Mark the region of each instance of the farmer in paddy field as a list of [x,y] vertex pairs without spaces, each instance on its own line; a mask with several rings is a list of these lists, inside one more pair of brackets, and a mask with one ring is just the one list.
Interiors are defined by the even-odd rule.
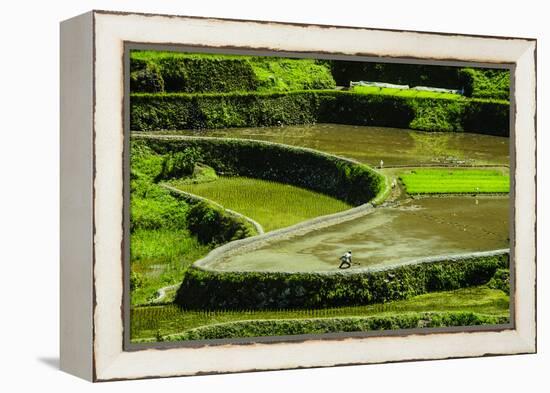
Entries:
[[339,269],[346,269],[351,267],[352,259],[352,254],[351,250],[350,250],[340,257],[341,264],[340,262]]

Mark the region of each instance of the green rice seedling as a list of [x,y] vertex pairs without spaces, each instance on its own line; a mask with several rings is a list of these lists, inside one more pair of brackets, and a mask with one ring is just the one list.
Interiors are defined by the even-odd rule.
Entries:
[[345,210],[351,207],[349,204],[328,196],[291,185],[271,181],[242,177],[222,177],[217,180],[206,183],[194,184],[188,184],[184,182],[172,181],[172,185],[184,191],[192,193],[216,202],[227,208],[238,212],[253,219],[261,224],[265,231],[269,231],[289,226],[312,218]]
[[508,171],[489,169],[463,169],[449,168],[450,169],[433,168],[429,169],[416,169],[403,173],[399,176],[408,194],[429,194],[468,193],[472,194],[489,193],[508,193],[510,188],[510,183]]

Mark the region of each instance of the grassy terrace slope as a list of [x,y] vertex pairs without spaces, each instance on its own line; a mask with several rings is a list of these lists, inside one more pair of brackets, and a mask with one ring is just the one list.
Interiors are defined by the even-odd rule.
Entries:
[[348,209],[351,205],[331,197],[302,188],[278,182],[242,177],[223,177],[213,181],[205,183],[191,184],[175,181],[170,183],[177,188],[207,198],[253,219],[261,224],[266,232],[285,227],[316,217],[334,213]]
[[[184,310],[175,305],[161,305],[153,307],[133,308],[132,315],[131,335],[133,340],[150,340],[169,335],[185,332],[202,326],[243,321],[252,321],[282,319],[288,319],[301,320],[315,318],[370,317],[395,317],[403,314],[429,311],[434,312],[471,312],[499,318],[508,318],[509,304],[509,297],[502,291],[481,286],[446,292],[438,292],[417,296],[407,300],[403,300],[380,304],[362,306],[316,309],[257,310],[227,311],[202,311]],[[166,340],[185,339],[185,337],[165,337]],[[220,338],[228,333],[220,330]]]
[[508,193],[510,188],[509,174],[501,170],[458,169],[416,169],[401,174],[400,178],[409,194],[435,194],[458,193]]

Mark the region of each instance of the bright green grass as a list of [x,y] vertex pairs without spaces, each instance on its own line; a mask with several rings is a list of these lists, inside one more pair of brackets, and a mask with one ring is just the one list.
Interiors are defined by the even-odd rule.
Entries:
[[155,299],[157,290],[162,287],[176,284],[180,282],[184,272],[190,264],[204,256],[210,251],[211,247],[199,243],[187,230],[175,229],[165,229],[151,230],[139,229],[132,233],[130,243],[131,269],[136,287],[131,290],[131,305],[143,304]]
[[222,323],[249,320],[296,319],[346,317],[361,316],[388,316],[414,312],[443,312],[447,311],[470,312],[494,316],[509,316],[509,296],[502,291],[481,286],[444,292],[436,292],[417,296],[410,299],[378,304],[362,306],[304,310],[246,311],[197,311],[183,310],[175,305],[152,306],[133,308],[131,318],[131,340],[149,339],[156,337],[179,333],[199,327]]
[[435,194],[458,193],[508,193],[510,186],[509,175],[506,171],[490,169],[485,170],[473,169],[416,169],[401,174],[399,178],[403,183],[408,194]]
[[285,91],[298,90],[321,89],[334,89],[336,85],[328,66],[323,64],[318,64],[314,59],[296,59],[263,57],[250,57],[250,63],[259,82],[259,91]]
[[352,207],[344,202],[328,196],[291,185],[271,181],[242,177],[220,177],[218,180],[206,183],[194,184],[186,184],[177,181],[170,183],[175,187],[214,201],[229,209],[236,211],[249,217],[260,223],[266,232],[285,227],[319,216],[330,214],[345,210]]
[[371,94],[386,95],[408,97],[429,98],[446,99],[461,100],[465,100],[466,98],[459,94],[440,92],[427,91],[410,89],[388,88],[384,87],[368,86],[354,86],[352,90],[357,93],[367,94]]

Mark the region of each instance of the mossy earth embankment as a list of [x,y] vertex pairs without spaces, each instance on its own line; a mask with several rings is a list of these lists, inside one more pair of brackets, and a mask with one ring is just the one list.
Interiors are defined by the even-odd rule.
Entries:
[[432,258],[380,269],[369,268],[345,271],[317,272],[221,271],[209,267],[218,255],[211,255],[195,264],[187,271],[176,297],[176,302],[184,308],[197,309],[239,309],[316,308],[379,303],[408,298],[417,295],[435,291],[450,290],[484,284],[490,280],[498,269],[508,269],[508,250],[503,250],[498,252],[474,253],[467,255]]

